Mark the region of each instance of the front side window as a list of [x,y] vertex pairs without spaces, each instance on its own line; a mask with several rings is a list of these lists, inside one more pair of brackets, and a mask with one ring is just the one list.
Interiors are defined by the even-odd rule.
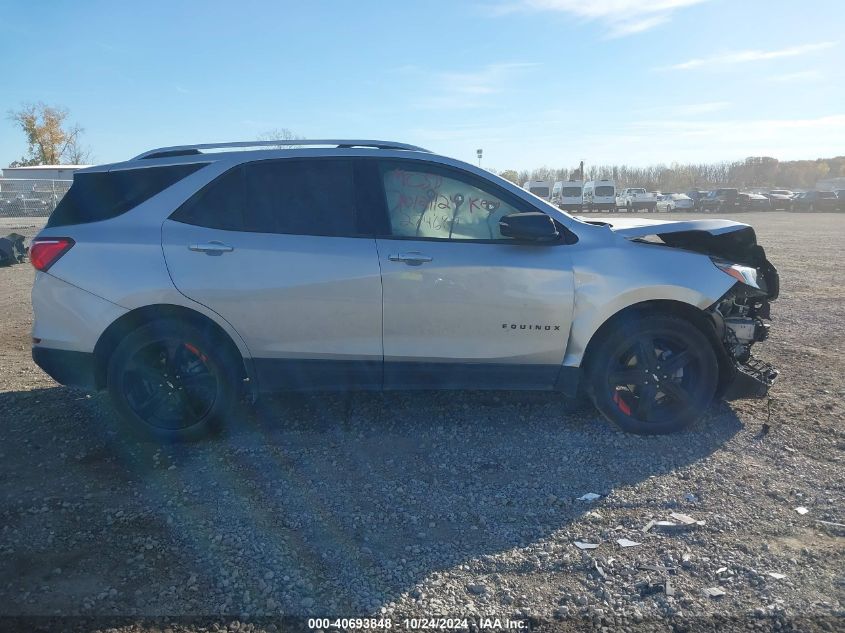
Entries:
[[503,216],[523,211],[497,195],[438,169],[415,165],[401,166],[390,164],[382,166],[382,176],[391,231],[393,236],[459,240],[493,240],[504,239],[499,230],[499,221]]

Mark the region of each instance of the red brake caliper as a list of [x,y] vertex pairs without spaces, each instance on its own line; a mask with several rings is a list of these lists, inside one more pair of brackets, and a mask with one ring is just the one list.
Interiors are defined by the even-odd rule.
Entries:
[[625,401],[622,397],[620,391],[616,390],[613,396],[613,401],[624,414],[630,416],[631,414],[631,410],[629,405]]
[[196,347],[189,343],[184,343],[184,347],[196,356],[203,362],[207,362],[207,357],[196,348]]

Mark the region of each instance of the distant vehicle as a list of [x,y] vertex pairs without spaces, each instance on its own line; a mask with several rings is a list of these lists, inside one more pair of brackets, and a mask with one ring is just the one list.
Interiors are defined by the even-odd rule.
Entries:
[[0,191],[0,211],[7,215],[29,216],[34,215],[43,215],[48,208],[48,201],[38,195],[30,192],[12,191],[5,191]]
[[570,180],[568,181],[558,181],[554,183],[551,196],[551,203],[563,210],[573,210],[580,211],[583,206],[583,181],[578,181]]
[[693,210],[695,207],[695,203],[688,195],[679,193],[667,193],[658,197],[656,203],[656,211],[662,211],[669,212],[679,210]]
[[765,195],[752,193],[739,193],[737,197],[737,205],[739,209],[750,211],[768,211],[772,210],[772,205],[770,201]]
[[695,210],[700,210],[700,201],[710,192],[702,190],[691,190],[686,192],[685,196],[686,195],[693,200]]
[[703,198],[699,202],[699,209],[705,212],[728,210],[736,210],[738,206],[737,201],[739,191],[734,188],[721,188],[710,192]]
[[643,188],[626,188],[616,196],[616,207],[623,207],[628,211],[655,211],[657,200],[659,194],[656,192],[648,192]]
[[788,210],[791,208],[792,200],[795,194],[792,191],[783,189],[775,189],[769,191],[766,195],[770,202],[773,210]]
[[840,200],[834,191],[821,191],[812,190],[803,193],[792,201],[791,211],[807,211],[811,212],[820,211],[835,211],[840,209]]
[[548,201],[550,198],[552,185],[551,181],[535,180],[530,180],[524,183],[523,188],[533,194]]
[[612,211],[616,210],[616,188],[613,180],[603,179],[602,180],[590,181],[585,184],[583,189],[584,209],[591,211],[600,211],[598,210]]

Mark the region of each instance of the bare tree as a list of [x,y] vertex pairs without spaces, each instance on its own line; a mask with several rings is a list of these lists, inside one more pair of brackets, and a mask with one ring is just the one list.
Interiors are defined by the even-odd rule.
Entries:
[[[287,141],[304,140],[304,137],[295,134],[294,132],[287,128],[274,128],[264,132],[258,136],[258,140],[265,141],[275,141],[273,140]],[[290,148],[299,147],[298,145],[284,143],[276,147],[281,148]]]
[[76,124],[71,124],[67,122],[69,112],[66,108],[46,105],[42,102],[23,104],[20,110],[8,112],[8,117],[25,133],[27,144],[27,152],[25,156],[14,162],[12,166],[55,164],[80,164],[90,159],[90,150],[80,147],[79,141],[83,128]]

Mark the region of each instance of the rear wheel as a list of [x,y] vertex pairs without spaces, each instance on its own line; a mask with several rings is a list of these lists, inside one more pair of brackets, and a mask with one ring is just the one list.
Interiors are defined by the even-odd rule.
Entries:
[[617,326],[603,339],[589,360],[588,370],[590,395],[597,409],[626,432],[641,434],[662,434],[680,430],[700,418],[714,397],[718,381],[718,363],[710,341],[699,329],[686,320],[668,315],[650,315],[638,317]]
[[127,335],[114,351],[108,365],[107,386],[112,401],[126,429],[137,436],[169,441],[177,441],[194,439],[219,430],[221,424],[232,412],[237,400],[237,387],[240,375],[239,360],[229,348],[201,329],[190,324],[168,319],[150,322]]

